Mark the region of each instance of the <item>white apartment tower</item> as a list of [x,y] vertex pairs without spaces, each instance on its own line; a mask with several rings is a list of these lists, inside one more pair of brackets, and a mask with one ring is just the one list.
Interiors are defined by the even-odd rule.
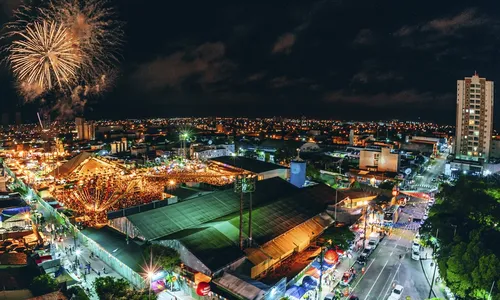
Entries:
[[488,81],[484,78],[480,78],[477,73],[473,76],[457,81],[457,112],[456,125],[455,148],[455,155],[457,159],[487,162],[490,154],[490,148],[493,126],[494,85],[493,81]]

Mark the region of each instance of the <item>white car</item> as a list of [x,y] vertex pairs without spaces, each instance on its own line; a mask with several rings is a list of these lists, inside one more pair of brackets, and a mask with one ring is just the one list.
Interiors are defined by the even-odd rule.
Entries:
[[415,251],[419,251],[420,249],[420,245],[417,240],[414,240],[412,244],[412,250]]
[[411,258],[414,260],[419,261],[420,259],[420,252],[417,250],[412,250],[412,253]]
[[392,291],[391,294],[387,299],[388,300],[398,300],[400,299],[404,289],[403,286],[399,285],[396,285]]

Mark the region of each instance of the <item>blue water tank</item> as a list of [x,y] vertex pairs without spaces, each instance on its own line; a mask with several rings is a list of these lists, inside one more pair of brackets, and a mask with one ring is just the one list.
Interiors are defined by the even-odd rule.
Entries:
[[306,179],[306,162],[304,161],[292,161],[290,167],[290,183],[300,188],[303,187]]

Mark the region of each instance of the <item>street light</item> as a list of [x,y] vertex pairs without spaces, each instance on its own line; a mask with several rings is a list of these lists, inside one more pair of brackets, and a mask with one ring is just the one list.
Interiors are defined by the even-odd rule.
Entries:
[[146,278],[147,278],[149,283],[148,292],[148,299],[152,298],[151,297],[151,290],[152,280],[156,272],[155,271],[153,267],[148,267],[146,270]]

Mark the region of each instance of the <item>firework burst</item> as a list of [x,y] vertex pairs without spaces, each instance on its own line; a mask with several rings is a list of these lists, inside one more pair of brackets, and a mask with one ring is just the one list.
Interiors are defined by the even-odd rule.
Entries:
[[81,64],[81,60],[74,48],[72,40],[63,26],[54,22],[47,22],[43,21],[27,26],[26,32],[19,33],[21,39],[14,41],[10,51],[10,60],[13,72],[23,86],[30,90],[34,90],[39,92],[47,89],[51,89],[55,86],[60,88],[70,85],[74,79]]
[[110,86],[114,77],[114,70],[123,35],[123,23],[115,20],[115,10],[104,0],[51,0],[43,6],[33,5],[23,5],[15,14],[15,20],[7,24],[5,37],[12,40],[7,49],[8,56],[7,60],[11,67],[19,90],[26,100],[33,100],[48,92],[54,91],[61,97],[71,97],[78,94],[82,97],[100,93]]
[[[102,86],[101,79],[109,77],[107,75],[118,60],[117,55],[119,47],[122,43],[123,32],[122,31],[122,23],[114,19],[115,11],[112,6],[108,5],[107,1],[99,0],[52,0],[47,9],[40,9],[41,14],[44,19],[51,19],[61,24],[68,29],[68,33],[74,43],[74,48],[78,50],[82,59],[81,80],[84,84],[91,87]],[[98,87],[95,91],[101,91]]]

